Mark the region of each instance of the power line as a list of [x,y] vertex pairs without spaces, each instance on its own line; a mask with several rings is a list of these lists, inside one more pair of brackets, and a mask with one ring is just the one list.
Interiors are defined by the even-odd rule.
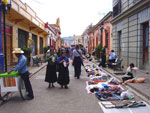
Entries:
[[43,5],[45,4],[36,0],[31,0],[34,2],[41,5]]

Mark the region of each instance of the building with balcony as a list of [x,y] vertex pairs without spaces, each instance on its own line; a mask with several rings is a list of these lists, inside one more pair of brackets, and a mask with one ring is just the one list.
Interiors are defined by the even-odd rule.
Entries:
[[47,46],[53,47],[53,49],[56,49],[56,43],[57,39],[56,30],[47,22],[45,25],[46,31],[49,33],[47,41]]
[[113,0],[113,18],[111,22],[112,22],[113,26],[113,48],[118,56],[122,58],[123,58],[123,66],[127,66],[131,63],[133,63],[138,67],[141,69],[148,70],[150,70],[150,45],[150,28],[149,30],[150,22],[150,1],[148,0]]
[[[9,11],[6,15],[6,36],[7,46],[6,44],[7,50],[7,59],[8,65],[12,64],[16,59],[12,54],[12,50],[13,52],[14,48],[18,48],[31,47],[32,49],[32,55],[38,55],[43,54],[43,47],[46,46],[47,37],[48,33],[45,29],[45,23],[39,18],[34,10],[28,5],[20,0],[12,0],[11,2],[11,6],[10,13]],[[2,36],[2,49],[4,53],[4,39]],[[3,26],[2,28],[2,34],[3,32]],[[2,22],[3,24],[3,19]]]

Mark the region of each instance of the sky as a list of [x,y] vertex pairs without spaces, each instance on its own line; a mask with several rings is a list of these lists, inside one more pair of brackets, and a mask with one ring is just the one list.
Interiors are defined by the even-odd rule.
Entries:
[[62,37],[64,37],[76,35],[82,35],[82,34],[86,28],[86,27],[92,23],[93,25],[97,23],[110,11],[112,11],[112,0],[22,0],[23,2],[28,4],[37,14],[37,16],[45,22],[45,23],[48,22],[51,24],[55,24],[58,17],[60,18],[61,36]]

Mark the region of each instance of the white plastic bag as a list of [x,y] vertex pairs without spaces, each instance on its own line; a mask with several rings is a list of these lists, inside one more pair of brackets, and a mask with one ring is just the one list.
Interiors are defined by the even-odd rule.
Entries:
[[128,90],[123,92],[122,92],[120,96],[121,96],[121,99],[133,99],[134,98],[134,94],[130,91]]

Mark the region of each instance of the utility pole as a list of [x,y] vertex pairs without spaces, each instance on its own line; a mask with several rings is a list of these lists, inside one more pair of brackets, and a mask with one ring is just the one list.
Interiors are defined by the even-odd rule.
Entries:
[[2,13],[1,15],[2,4],[2,0],[0,0],[0,73],[4,72],[4,54],[2,52],[2,38],[1,25],[1,21]]
[[6,23],[5,21],[6,19],[5,20],[6,12],[6,6],[7,5],[3,4],[3,27],[4,41],[4,52],[5,66],[5,72],[7,72],[7,50],[6,43],[7,45],[6,32],[6,25],[5,27]]

